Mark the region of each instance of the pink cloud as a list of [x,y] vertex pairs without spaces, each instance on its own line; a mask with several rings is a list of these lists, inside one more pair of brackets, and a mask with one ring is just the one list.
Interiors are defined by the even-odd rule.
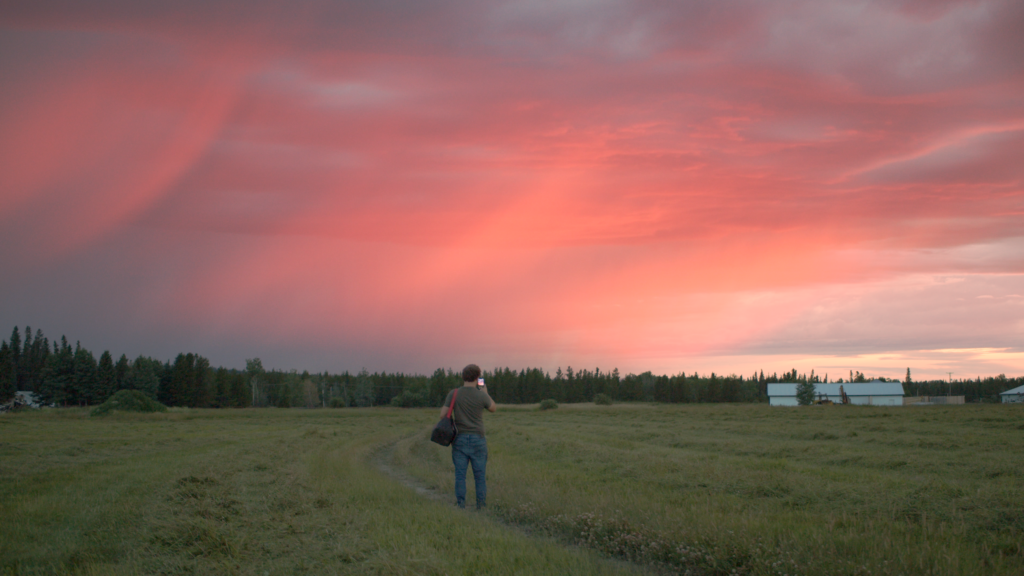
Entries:
[[[133,303],[146,312],[134,330],[206,333],[209,344],[235,338],[270,350],[304,342],[323,351],[341,345],[387,361],[473,354],[564,362],[597,357],[670,366],[674,358],[839,350],[953,348],[997,347],[1020,336],[1019,310],[967,297],[996,274],[1007,291],[1019,280],[1021,261],[1011,253],[1022,230],[1021,130],[1024,124],[1022,45],[1010,22],[1021,22],[1019,3],[991,1],[892,4],[806,1],[765,5],[761,2],[483,3],[468,9],[454,4],[325,2],[233,4],[39,3],[4,10],[0,72],[11,89],[0,96],[1,241],[27,247],[3,253],[3,261],[33,284],[82,282],[89,270],[60,271],[77,258],[114,271],[128,241],[132,258],[173,261],[173,276],[148,263],[101,298]],[[935,340],[931,313],[902,283],[931,274],[966,274],[962,318],[1011,318],[989,339],[980,320],[957,341]],[[820,316],[834,326],[863,321],[867,327],[846,338],[839,330],[812,341],[793,337]],[[890,301],[906,307],[908,329],[891,333],[874,329],[894,313]],[[477,318],[481,331],[463,330],[464,317]]]

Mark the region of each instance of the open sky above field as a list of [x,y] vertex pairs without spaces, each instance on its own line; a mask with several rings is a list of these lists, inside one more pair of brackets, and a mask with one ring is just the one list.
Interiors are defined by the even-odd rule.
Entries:
[[439,366],[583,367],[659,373],[785,371],[896,376],[963,377],[1024,374],[1024,4],[1018,0],[796,1],[375,1],[40,1],[0,4],[0,326],[31,325],[52,338],[65,334],[93,350],[168,358],[194,350],[218,365],[239,367],[256,355],[276,369],[430,371]]

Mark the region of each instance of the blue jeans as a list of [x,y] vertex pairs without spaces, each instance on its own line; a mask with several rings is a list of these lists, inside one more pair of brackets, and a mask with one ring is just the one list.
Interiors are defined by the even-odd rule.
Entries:
[[476,496],[476,504],[478,509],[486,507],[486,466],[488,453],[486,439],[478,434],[463,434],[459,433],[452,445],[452,459],[455,469],[455,491],[458,506],[464,509],[466,496],[466,481],[467,465],[471,463],[475,482]]

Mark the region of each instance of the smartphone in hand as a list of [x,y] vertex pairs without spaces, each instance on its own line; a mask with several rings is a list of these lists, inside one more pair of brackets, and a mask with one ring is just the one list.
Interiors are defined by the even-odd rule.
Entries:
[[477,383],[478,388],[482,388],[485,387],[485,380],[483,377],[479,377]]

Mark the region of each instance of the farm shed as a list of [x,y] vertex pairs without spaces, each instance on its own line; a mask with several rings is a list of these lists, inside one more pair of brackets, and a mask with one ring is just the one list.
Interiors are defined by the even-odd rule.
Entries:
[[[841,402],[840,385],[850,398],[852,404],[864,405],[903,406],[904,391],[901,382],[884,382],[877,380],[866,383],[815,383],[816,396],[825,397],[837,403]],[[798,406],[796,395],[797,383],[767,384],[770,406]]]
[[1024,385],[1000,393],[1002,403],[1024,403]]
[[16,391],[16,399],[20,402],[24,404],[33,408],[38,408],[42,406],[38,402],[34,393],[30,391]]

